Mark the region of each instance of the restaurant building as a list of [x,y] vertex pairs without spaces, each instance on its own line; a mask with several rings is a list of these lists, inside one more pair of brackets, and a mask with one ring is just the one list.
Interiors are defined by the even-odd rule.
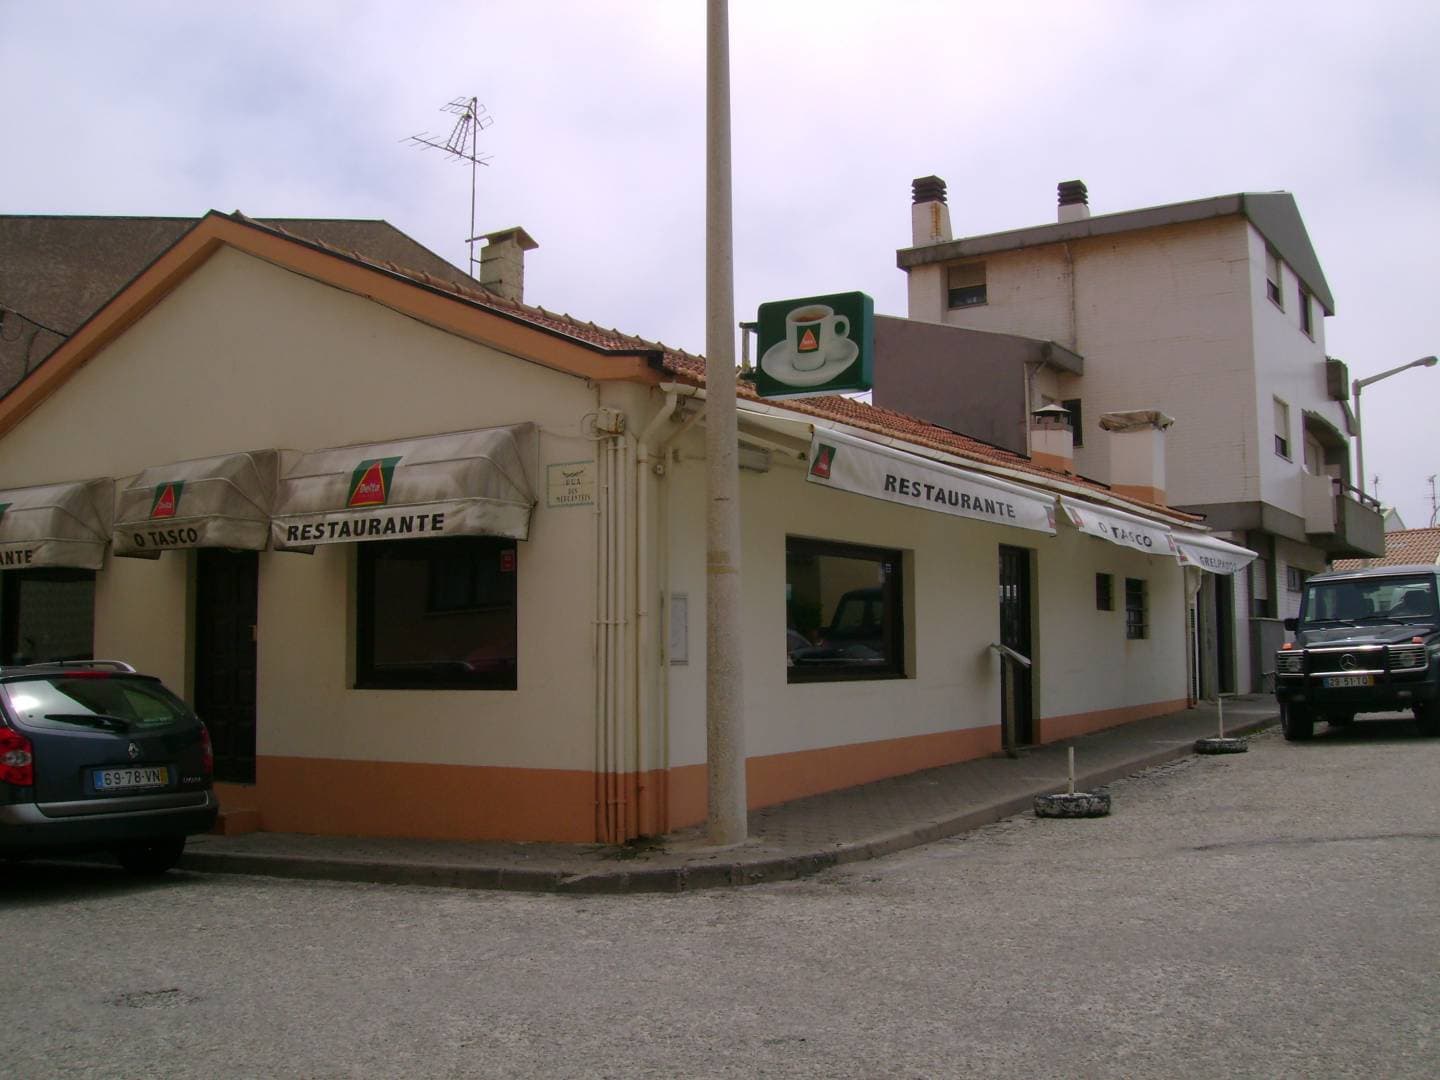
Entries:
[[[192,703],[213,732],[226,828],[360,835],[616,842],[694,824],[705,817],[705,556],[704,363],[695,357],[522,303],[515,281],[530,240],[520,229],[493,235],[491,247],[518,267],[483,291],[379,262],[234,215],[210,214],[189,230],[0,400],[0,660],[115,657],[161,677]],[[742,383],[740,407],[744,697],[750,805],[758,806],[1111,726],[1187,706],[1187,629],[1202,572],[1234,573],[1252,554],[1208,537],[1196,519],[1163,506],[1163,474],[1123,491],[1066,472],[1063,423],[1037,415],[1047,456],[1027,457],[842,396],[764,403]],[[1166,426],[1152,415],[1115,427],[1151,463]]]

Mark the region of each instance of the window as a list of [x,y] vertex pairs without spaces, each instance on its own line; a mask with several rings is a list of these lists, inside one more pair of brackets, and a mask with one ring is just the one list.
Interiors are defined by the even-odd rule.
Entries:
[[43,661],[93,659],[94,571],[54,568],[35,568],[0,572],[0,663],[30,663]]
[[948,268],[948,307],[955,308],[987,304],[986,263],[979,262]]
[[1310,294],[1302,283],[1298,289],[1298,305],[1300,329],[1309,336],[1314,337],[1312,301]]
[[517,664],[516,541],[485,536],[401,541],[379,541],[357,544],[357,688],[515,689]]
[[1266,274],[1266,289],[1268,298],[1278,307],[1283,308],[1283,296],[1281,290],[1281,263],[1278,253],[1267,247],[1265,256]]
[[1142,579],[1127,578],[1125,582],[1126,624],[1126,639],[1144,639],[1148,636],[1146,582]]
[[1274,436],[1275,454],[1287,460],[1291,460],[1290,439],[1290,417],[1288,404],[1280,399],[1274,398]]
[[1096,596],[1096,609],[1102,611],[1114,611],[1113,590],[1113,575],[1098,572],[1095,576]]
[[903,677],[904,671],[901,553],[897,551],[791,537],[786,540],[787,660],[789,682],[798,682]]
[[1071,425],[1073,436],[1073,447],[1083,447],[1082,408],[1081,398],[1063,400],[1062,405],[1070,415]]
[[1287,565],[1286,572],[1287,591],[1297,593],[1302,591],[1310,573],[1298,567]]

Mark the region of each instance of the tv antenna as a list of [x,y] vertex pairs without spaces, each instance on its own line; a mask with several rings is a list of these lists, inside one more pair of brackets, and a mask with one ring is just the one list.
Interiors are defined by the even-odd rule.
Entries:
[[441,107],[440,111],[456,116],[455,123],[447,136],[423,132],[401,140],[418,145],[423,149],[439,149],[454,163],[461,164],[468,162],[471,167],[470,227],[467,241],[469,257],[467,272],[474,278],[476,269],[475,243],[478,238],[475,227],[476,191],[476,172],[479,165],[489,166],[490,155],[481,155],[478,149],[478,134],[492,125],[494,120],[474,96],[468,98],[458,97]]
[[1440,502],[1437,502],[1437,495],[1436,486],[1437,474],[1432,474],[1427,478],[1430,488],[1430,498],[1432,509],[1429,521],[1429,527],[1435,527],[1440,517]]

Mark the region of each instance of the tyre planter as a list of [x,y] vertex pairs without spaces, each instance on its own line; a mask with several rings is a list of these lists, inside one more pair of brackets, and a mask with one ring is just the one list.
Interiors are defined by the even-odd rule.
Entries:
[[1037,817],[1048,818],[1088,818],[1106,816],[1111,812],[1111,795],[1107,792],[1064,792],[1036,796],[1034,800],[1034,812]]
[[1213,736],[1197,739],[1194,745],[1195,752],[1199,754],[1221,754],[1242,753],[1248,751],[1248,743],[1244,738],[1230,737],[1217,737]]

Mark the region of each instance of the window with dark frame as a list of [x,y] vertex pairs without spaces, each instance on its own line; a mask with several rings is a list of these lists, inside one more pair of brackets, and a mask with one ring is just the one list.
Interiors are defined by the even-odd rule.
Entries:
[[1288,592],[1299,592],[1303,591],[1306,580],[1311,576],[1309,572],[1294,566],[1286,566],[1287,588]]
[[1082,402],[1079,398],[1063,400],[1062,405],[1070,415],[1070,419],[1073,438],[1073,447],[1083,447],[1082,408]]
[[1298,302],[1300,327],[1306,335],[1313,337],[1313,323],[1312,300],[1311,295],[1302,283],[1298,289]]
[[1274,398],[1275,454],[1290,461],[1291,457],[1289,434],[1290,430],[1290,413],[1288,403],[1278,398]]
[[517,681],[517,542],[508,538],[456,537],[446,538],[368,542],[357,544],[357,689],[475,689],[516,690]]
[[46,661],[93,659],[95,571],[49,567],[4,571],[0,576],[0,664],[22,664]]
[[1126,622],[1126,637],[1131,640],[1144,639],[1148,637],[1146,582],[1142,579],[1127,578],[1125,582]]
[[1096,597],[1096,609],[1102,611],[1114,611],[1113,586],[1113,575],[1106,573],[1097,573],[1095,577]]
[[902,555],[901,551],[796,537],[786,537],[786,658],[789,683],[904,677],[904,622],[902,606]]
[[949,267],[947,273],[947,285],[948,305],[951,309],[987,304],[986,266],[984,261]]
[[1267,247],[1265,256],[1267,296],[1275,305],[1283,310],[1283,295],[1281,289],[1281,261],[1277,252]]

